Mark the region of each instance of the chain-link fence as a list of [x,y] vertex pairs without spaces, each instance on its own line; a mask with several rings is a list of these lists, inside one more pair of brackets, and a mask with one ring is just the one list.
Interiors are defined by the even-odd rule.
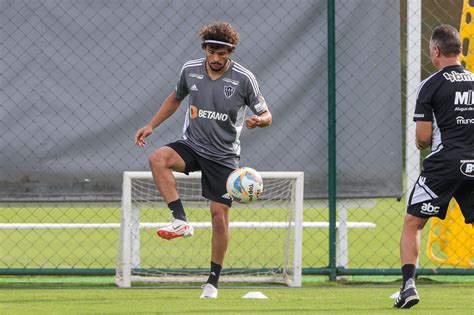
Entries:
[[[464,6],[469,6],[469,1],[335,1],[335,26],[328,25],[328,1],[151,1],[41,1],[14,0],[0,1],[1,41],[0,78],[1,86],[0,129],[0,196],[2,203],[0,215],[0,274],[58,273],[105,274],[114,272],[119,230],[106,225],[119,223],[122,171],[148,170],[147,157],[155,148],[180,138],[186,109],[185,104],[150,136],[148,145],[144,150],[133,145],[135,130],[147,123],[176,84],[181,67],[186,61],[203,57],[198,35],[200,26],[219,20],[229,21],[240,33],[241,39],[233,58],[254,73],[275,119],[271,127],[259,130],[243,130],[241,164],[263,171],[305,171],[305,222],[328,222],[328,148],[335,146],[336,154],[338,232],[335,236],[338,273],[399,273],[399,237],[405,211],[406,187],[419,173],[419,152],[413,149],[412,111],[413,85],[433,72],[427,48],[432,28],[444,22],[459,27]],[[330,229],[305,229],[303,236],[303,273],[327,274],[330,263]],[[334,53],[336,64],[336,143],[328,142],[328,53]],[[465,270],[434,262],[422,251],[419,264],[422,269],[447,267],[462,274]],[[335,52],[329,50],[327,33],[334,26],[336,38]],[[359,227],[358,222],[372,223],[367,227]],[[426,247],[428,228],[422,246]]]

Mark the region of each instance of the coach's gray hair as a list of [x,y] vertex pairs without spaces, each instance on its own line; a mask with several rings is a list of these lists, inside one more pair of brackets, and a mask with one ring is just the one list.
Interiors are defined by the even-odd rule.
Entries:
[[432,45],[438,47],[443,55],[447,57],[453,57],[458,56],[461,52],[461,42],[459,33],[457,29],[450,25],[440,25],[435,28],[432,35],[431,40]]

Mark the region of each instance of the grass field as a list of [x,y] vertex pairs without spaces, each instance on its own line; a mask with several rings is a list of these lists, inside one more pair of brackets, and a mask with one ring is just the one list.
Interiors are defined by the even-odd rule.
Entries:
[[[141,313],[160,314],[321,314],[393,314],[400,312],[415,312],[419,314],[474,314],[474,277],[466,277],[471,281],[461,282],[437,282],[420,280],[418,286],[421,302],[411,310],[399,310],[391,308],[393,300],[388,297],[398,289],[398,282],[373,283],[331,284],[306,281],[303,288],[261,287],[221,287],[218,300],[199,300],[201,290],[195,287],[189,288],[178,288],[154,289],[148,288],[116,289],[106,279],[100,283],[78,284],[71,280],[45,283],[38,281],[18,281],[19,277],[0,280],[0,302],[2,314],[91,314],[137,314]],[[240,298],[249,291],[258,291],[268,296],[266,300]]]

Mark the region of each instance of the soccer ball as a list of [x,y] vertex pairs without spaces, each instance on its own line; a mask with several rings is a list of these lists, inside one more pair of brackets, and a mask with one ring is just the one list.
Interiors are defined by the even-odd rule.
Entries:
[[235,170],[230,174],[227,180],[226,185],[227,191],[230,197],[235,201],[241,203],[248,203],[253,201],[259,198],[263,190],[263,182],[261,177],[259,173],[255,170],[251,168],[247,167],[243,167]]

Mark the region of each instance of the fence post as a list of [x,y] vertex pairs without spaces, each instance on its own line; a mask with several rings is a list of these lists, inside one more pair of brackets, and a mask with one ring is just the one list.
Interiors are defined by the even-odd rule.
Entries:
[[329,267],[331,270],[329,278],[330,281],[336,281],[336,111],[336,89],[335,44],[335,0],[328,0],[327,8],[328,22],[327,26],[328,38],[328,190],[329,212]]

